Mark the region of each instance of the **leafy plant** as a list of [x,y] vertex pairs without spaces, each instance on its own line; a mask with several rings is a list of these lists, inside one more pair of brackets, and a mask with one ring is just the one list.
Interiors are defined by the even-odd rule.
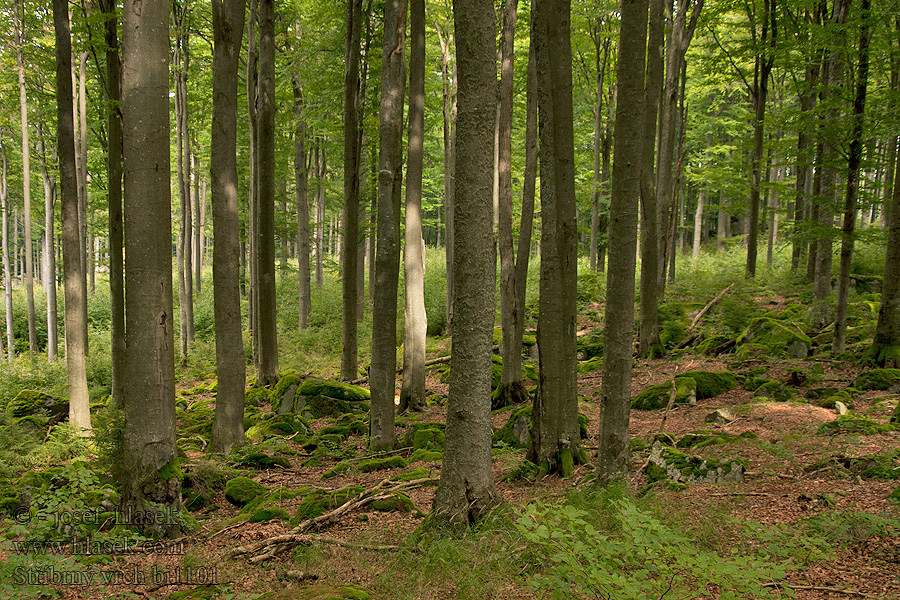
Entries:
[[626,499],[612,500],[614,526],[606,531],[599,529],[591,512],[570,505],[548,506],[539,503],[528,505],[517,521],[517,528],[528,543],[535,565],[529,580],[534,588],[550,592],[553,598],[593,597],[640,600],[665,597],[730,599],[765,596],[779,593],[763,586],[765,582],[784,577],[786,569],[783,565],[768,562],[753,556],[724,556],[700,548],[688,537],[671,529]]

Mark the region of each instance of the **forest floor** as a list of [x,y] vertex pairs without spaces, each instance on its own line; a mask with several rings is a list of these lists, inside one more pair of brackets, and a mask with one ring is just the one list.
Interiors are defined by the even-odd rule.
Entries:
[[[759,397],[741,387],[691,405],[678,403],[672,410],[631,410],[631,434],[633,442],[631,487],[635,494],[646,491],[669,516],[722,555],[747,542],[734,520],[757,523],[764,531],[821,516],[821,527],[843,530],[822,532],[822,537],[841,540],[831,553],[820,554],[814,544],[780,583],[801,600],[844,598],[900,599],[900,537],[895,529],[883,530],[866,519],[832,519],[835,515],[874,515],[899,521],[900,510],[886,499],[897,486],[896,479],[863,479],[853,466],[853,458],[893,453],[894,469],[900,454],[898,431],[868,435],[851,432],[820,434],[819,425],[836,419],[836,412],[801,400],[809,387],[847,388],[861,369],[853,361],[817,360],[825,366],[817,381],[791,385],[796,401],[779,402]],[[378,598],[442,599],[447,598],[549,598],[529,584],[524,566],[520,578],[503,576],[494,581],[466,581],[467,574],[438,577],[410,593],[410,583],[397,579],[417,576],[404,565],[421,559],[408,540],[431,508],[435,486],[427,483],[405,491],[417,509],[409,512],[381,512],[365,508],[347,512],[319,532],[327,542],[311,541],[256,563],[231,555],[235,548],[290,532],[292,525],[280,519],[252,524],[243,518],[228,524],[240,512],[219,491],[210,507],[194,514],[201,530],[179,541],[171,555],[160,552],[116,555],[106,567],[144,575],[139,585],[53,585],[68,600],[120,597],[157,598],[251,598],[262,592],[281,590],[280,598],[320,598],[341,596],[301,595],[301,590],[327,590],[323,585],[352,585]],[[741,458],[747,466],[743,482],[715,485],[689,484],[681,490],[658,483],[647,491],[646,467],[653,438],[662,430],[676,438],[699,430],[752,435],[727,443],[686,450],[705,459]],[[366,473],[348,472],[326,480],[321,477],[337,460],[321,466],[300,466],[311,454],[288,437],[290,467],[252,471],[252,478],[270,489],[318,488],[333,491],[353,484],[368,489],[397,474],[422,466],[432,478],[440,475],[440,462],[415,462],[403,468]],[[511,483],[506,478],[524,458],[524,450],[501,448],[494,451],[494,476],[501,499],[516,511],[531,501],[563,501],[569,491],[589,485],[591,465],[581,465],[566,479],[553,476]],[[636,361],[631,395],[688,370],[730,370],[734,362],[687,353],[675,358]],[[589,437],[582,442],[593,460],[598,442],[600,370],[579,375],[580,411],[587,417]],[[893,392],[865,392],[854,398],[854,413],[887,424],[899,395]],[[744,361],[742,369],[755,369],[767,378],[787,383],[796,369],[809,369],[809,361],[769,359]],[[147,577],[148,572],[180,569],[191,581],[159,583]],[[706,415],[718,408],[731,408],[736,419],[721,426],[705,422]],[[444,422],[447,407],[434,402],[415,421]],[[448,387],[437,379],[436,367],[429,370],[428,391],[446,396]],[[356,435],[347,440],[359,457],[366,453],[364,437]],[[503,409],[494,413],[494,429],[504,426],[510,413]],[[677,597],[718,597],[698,580],[697,594]],[[302,498],[283,500],[280,505],[292,516]],[[312,424],[317,431],[332,423],[321,418]],[[202,460],[201,453],[189,453],[189,461]],[[410,549],[395,552],[387,546],[404,546]]]

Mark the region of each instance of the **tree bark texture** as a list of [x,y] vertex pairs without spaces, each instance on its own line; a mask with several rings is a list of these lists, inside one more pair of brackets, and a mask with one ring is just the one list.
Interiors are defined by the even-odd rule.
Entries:
[[[5,145],[0,140],[0,152],[2,152],[2,173],[0,173],[0,204],[2,204],[2,255],[4,279],[4,290],[6,333],[7,359],[11,363],[15,357],[15,347],[13,313],[12,284],[13,273],[11,267],[9,247],[9,211],[7,165],[7,161]],[[66,25],[68,22],[68,15],[66,15]]]
[[518,276],[513,235],[512,170],[512,125],[514,90],[514,40],[518,0],[505,0],[501,18],[500,63],[500,88],[498,130],[498,190],[499,214],[498,241],[500,264],[501,316],[502,344],[501,350],[502,366],[500,386],[492,403],[492,408],[525,402],[529,398],[522,379],[522,340],[517,333],[523,320],[523,305],[519,303],[517,282]]
[[405,87],[405,51],[407,0],[388,0],[385,5],[379,132],[380,141],[377,208],[377,242],[370,378],[372,408],[370,414],[370,442],[374,450],[392,449],[395,444],[394,411],[396,356],[396,320],[400,249],[400,208],[402,173],[402,134]]
[[644,120],[644,72],[647,38],[648,0],[623,0],[618,61],[618,93],[631,101],[617,103],[610,215],[610,247],[607,277],[607,302],[604,328],[605,344],[601,401],[603,409],[599,430],[599,444],[597,462],[597,478],[603,484],[626,477],[629,471],[629,428],[631,379],[633,360],[633,336],[635,269],[637,238],[637,200],[640,196],[640,169],[642,149],[642,127]]
[[422,236],[422,192],[424,153],[425,81],[425,31],[426,25],[424,0],[410,0],[410,22],[409,113],[405,221],[404,267],[405,283],[405,312],[403,374],[400,398],[400,410],[422,410],[425,406],[425,351],[427,324],[424,297],[424,240]]
[[436,26],[442,53],[441,70],[443,86],[442,101],[444,168],[443,172],[444,194],[446,285],[446,323],[445,334],[452,335],[453,299],[453,289],[454,275],[452,267],[455,237],[454,221],[455,169],[457,94],[456,62],[451,62],[452,44],[453,36],[449,21],[446,25],[446,38],[442,33],[440,25]]
[[123,38],[124,51],[122,93],[124,156],[125,249],[128,272],[126,283],[126,349],[125,414],[122,507],[127,510],[163,513],[164,517],[144,526],[143,531],[148,534],[176,534],[179,529],[172,517],[181,508],[180,479],[172,467],[176,461],[173,310],[171,245],[172,241],[169,138],[168,3],[162,0],[125,0]]
[[538,325],[539,375],[538,391],[534,401],[531,456],[534,463],[547,466],[548,470],[568,476],[573,464],[581,461],[577,397],[576,323],[577,231],[574,174],[574,133],[573,128],[570,29],[570,4],[568,0],[542,0],[534,6],[532,30],[536,60],[538,92],[538,122],[540,145],[541,198],[541,269]]
[[853,106],[853,124],[849,148],[847,186],[845,200],[841,239],[840,268],[837,289],[837,306],[832,348],[832,353],[836,355],[844,351],[846,338],[848,302],[851,262],[854,245],[854,232],[857,215],[856,203],[859,194],[861,162],[863,154],[864,118],[868,83],[869,63],[869,48],[871,33],[869,24],[870,14],[870,0],[862,0],[860,9],[861,23],[858,67],[856,71],[856,90]]
[[357,268],[359,237],[360,169],[359,111],[358,98],[360,82],[359,69],[362,17],[362,0],[347,0],[345,53],[343,125],[344,146],[343,183],[343,241],[340,254],[341,258],[343,291],[342,308],[342,332],[341,377],[344,381],[358,378],[358,322],[356,317],[358,300],[357,288],[358,282]]
[[212,0],[214,46],[213,53],[213,115],[210,165],[214,244],[213,249],[213,284],[218,386],[210,446],[213,451],[227,453],[244,439],[243,419],[246,370],[242,332],[240,286],[240,218],[236,153],[237,135],[237,94],[239,59],[244,26],[245,0]]
[[275,79],[274,0],[259,0],[258,8],[260,61],[259,66],[257,145],[258,160],[257,173],[259,185],[258,189],[256,219],[256,242],[257,258],[255,273],[256,290],[258,295],[258,339],[259,361],[257,372],[257,385],[270,385],[277,382],[279,371],[276,316],[275,245],[275,91]]
[[297,245],[298,267],[298,327],[301,332],[308,328],[311,311],[310,247],[308,176],[306,139],[307,135],[307,125],[303,109],[303,90],[299,75],[295,74],[292,82],[294,105],[294,166],[297,213]]
[[454,208],[457,234],[452,266],[456,275],[453,292],[457,326],[453,328],[451,370],[443,467],[432,510],[438,519],[465,526],[486,513],[499,500],[491,471],[491,436],[490,415],[492,330],[494,320],[496,267],[493,252],[492,209],[493,157],[492,146],[496,104],[495,6],[492,0],[456,0],[454,10],[459,78],[458,107],[458,158],[457,183],[466,191]]

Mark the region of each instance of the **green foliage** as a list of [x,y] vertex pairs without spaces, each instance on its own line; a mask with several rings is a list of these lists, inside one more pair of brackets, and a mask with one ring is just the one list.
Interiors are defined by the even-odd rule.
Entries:
[[900,369],[874,369],[862,372],[854,381],[854,387],[863,390],[887,390],[900,381]]
[[[528,580],[536,590],[549,592],[552,598],[596,597],[640,600],[665,597],[669,592],[697,598],[726,598],[769,597],[778,593],[763,586],[766,582],[786,576],[786,567],[750,556],[723,556],[701,548],[687,536],[673,530],[625,498],[608,501],[604,514],[570,505],[547,506],[539,503],[527,505],[515,525],[527,543],[527,556],[534,557]],[[709,588],[715,588],[719,594],[713,595]]]
[[690,320],[687,315],[686,307],[680,302],[673,300],[669,300],[659,305],[658,314],[660,333],[660,340],[665,348],[671,349],[687,337],[687,328],[690,324]]
[[897,430],[897,424],[882,424],[868,417],[861,415],[852,414],[839,415],[835,420],[821,424],[818,428],[817,434],[830,434],[853,433],[869,435]]

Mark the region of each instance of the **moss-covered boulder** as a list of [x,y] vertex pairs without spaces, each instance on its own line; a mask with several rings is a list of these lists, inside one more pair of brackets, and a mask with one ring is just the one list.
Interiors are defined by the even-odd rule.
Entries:
[[724,335],[712,335],[702,340],[697,346],[697,351],[701,354],[710,356],[715,354],[715,349],[732,339]]
[[371,596],[368,592],[357,587],[345,585],[344,586],[334,585],[318,584],[316,585],[271,592],[262,595],[257,600],[370,600]]
[[295,526],[305,520],[319,516],[342,505],[358,496],[365,488],[354,485],[330,492],[321,489],[313,491],[305,497],[297,509],[294,516],[291,520],[291,525]]
[[[632,408],[643,410],[651,410],[666,407],[673,391],[673,380],[664,383],[651,386],[647,388],[632,399]],[[698,397],[696,381],[693,377],[686,375],[674,378],[675,403],[688,404],[695,404]]]
[[300,375],[292,371],[283,372],[279,381],[273,388],[271,393],[273,408],[277,406],[278,413],[282,414],[293,411],[297,392],[302,382]]
[[796,323],[781,320],[770,317],[760,317],[753,319],[737,340],[738,345],[749,343],[759,344],[768,348],[775,356],[787,356],[795,358],[805,358],[812,347],[812,340],[804,333]]
[[892,424],[896,424],[900,425],[900,403],[899,401],[893,412],[889,422]]
[[307,436],[312,434],[312,429],[307,420],[300,415],[293,413],[285,413],[287,414],[274,415],[258,424],[259,432],[263,437],[280,436],[292,436],[298,434],[302,436]]
[[868,417],[851,413],[846,415],[839,415],[835,420],[820,424],[816,433],[823,435],[833,435],[845,433],[868,435],[872,435],[899,430],[900,425],[893,423],[882,424]]
[[854,387],[863,390],[890,390],[900,386],[900,369],[892,369],[874,369],[865,371],[858,376],[854,383]]
[[530,446],[530,437],[532,406],[526,406],[512,411],[505,425],[494,433],[492,441],[493,445],[502,444],[514,448],[524,448]]
[[409,464],[417,462],[441,462],[444,454],[440,451],[434,451],[421,448],[414,451],[410,456],[408,460]]
[[291,517],[289,513],[283,508],[279,506],[265,506],[254,511],[251,516],[246,520],[251,523],[256,523],[277,520],[289,521]]
[[19,418],[30,416],[49,416],[53,424],[68,417],[69,406],[68,401],[40,391],[26,389],[20,391],[7,406],[13,417]]
[[809,388],[805,394],[805,398],[811,400],[826,398],[838,394],[841,390],[835,387],[823,387],[821,388]]
[[785,387],[783,384],[777,381],[770,381],[758,387],[755,392],[755,397],[760,398],[769,398],[776,401],[783,402],[793,399],[793,392]]
[[731,434],[723,431],[697,430],[699,431],[690,432],[681,437],[675,445],[678,448],[691,448],[698,449],[706,446],[724,444],[735,442],[741,440],[752,440],[758,438],[757,434],[752,431],[743,432],[739,435]]
[[771,350],[766,346],[762,344],[750,343],[744,343],[737,346],[735,350],[735,359],[738,361],[747,361],[757,359],[763,359],[771,356],[772,354]]
[[650,458],[646,471],[647,475],[651,482],[669,479],[677,482],[711,484],[738,482],[742,482],[745,465],[739,459],[725,459],[721,460],[707,459],[688,455],[674,448],[655,442],[652,448]]
[[262,387],[250,387],[245,393],[245,406],[251,406],[258,407],[269,404],[275,403],[274,409],[278,404],[273,402],[273,397],[270,389]]
[[772,380],[766,378],[751,376],[745,378],[743,382],[743,389],[750,391],[756,391],[759,387],[772,381]]
[[854,401],[850,393],[845,390],[837,390],[834,394],[827,397],[820,397],[810,401],[811,403],[822,408],[835,409],[837,402],[841,402],[849,409],[854,409],[855,407]]
[[290,468],[290,461],[284,457],[274,457],[262,452],[254,452],[249,454],[237,463],[237,466],[261,469],[286,468]]
[[685,371],[675,378],[689,378],[694,380],[696,384],[696,396],[698,400],[707,399],[711,398],[732,390],[736,388],[738,384],[736,374],[726,371]]
[[417,467],[391,477],[391,481],[402,482],[407,482],[426,478],[430,476],[429,471],[423,467]]
[[268,488],[257,482],[246,477],[241,476],[232,479],[227,482],[225,489],[225,498],[232,504],[239,507],[243,507],[262,495],[268,492]]
[[577,356],[578,360],[588,360],[594,358],[602,357],[604,345],[602,341],[592,341],[588,340],[583,342],[579,341],[577,348]]
[[305,396],[315,396],[317,395],[346,400],[349,402],[359,402],[369,400],[371,396],[369,390],[363,387],[337,381],[311,378],[305,380],[299,388],[298,393]]
[[360,472],[366,473],[375,471],[399,468],[404,468],[408,465],[406,459],[401,456],[391,456],[393,457],[365,460],[361,461],[358,466]]
[[577,369],[579,374],[587,374],[602,369],[603,364],[603,360],[601,356],[597,356],[587,360],[583,362],[578,363]]
[[[403,436],[401,443],[401,447],[405,447],[420,448],[425,447],[430,443],[434,444],[434,449],[443,449],[445,424],[437,422],[423,422],[411,423]],[[418,438],[418,446],[416,441]]]
[[900,485],[888,496],[887,500],[891,503],[896,505],[900,505]]

